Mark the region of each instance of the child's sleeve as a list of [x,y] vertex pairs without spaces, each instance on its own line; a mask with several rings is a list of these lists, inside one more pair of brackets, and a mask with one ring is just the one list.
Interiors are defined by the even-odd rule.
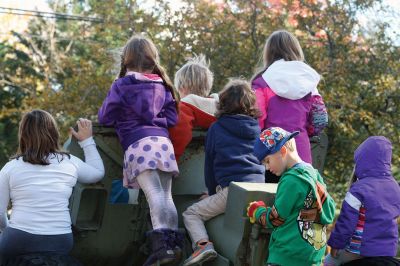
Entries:
[[361,192],[363,188],[355,183],[347,193],[343,202],[341,211],[334,228],[328,241],[328,245],[335,249],[344,249],[349,242],[356,227],[358,222],[359,216],[359,211],[362,205],[363,197]]
[[7,165],[3,167],[3,168],[0,172],[0,232],[1,232],[8,226],[7,209],[10,198],[9,178],[7,169]]
[[115,122],[118,117],[120,117],[120,108],[121,104],[120,95],[118,94],[117,87],[114,83],[108,93],[98,113],[98,119],[100,124],[112,126]]
[[273,228],[281,226],[285,222],[288,217],[292,215],[295,208],[300,199],[303,203],[302,194],[305,198],[306,192],[304,186],[298,183],[295,176],[289,176],[279,182],[278,187],[274,204],[272,207],[268,207],[267,210],[265,219],[267,228]]
[[210,127],[212,123],[214,123],[216,120],[215,116],[212,116],[208,114],[207,115],[203,114],[199,114],[199,112],[193,112],[194,117],[193,124],[194,127],[200,127],[204,129],[206,129]]
[[185,104],[180,104],[177,124],[169,129],[170,138],[173,145],[176,158],[178,160],[184,152],[187,146],[192,139],[193,122],[194,118],[192,110],[184,105]]
[[166,94],[165,102],[163,110],[164,115],[167,120],[167,127],[171,127],[175,125],[177,123],[178,119],[178,117],[176,103],[175,99],[173,99],[171,92],[167,91]]
[[255,92],[257,105],[261,113],[261,115],[258,119],[260,128],[262,131],[265,127],[265,124],[267,116],[267,109],[268,105],[266,93],[265,94],[266,88],[255,88]]
[[85,158],[85,163],[80,159],[76,157],[71,155],[71,161],[75,166],[77,170],[78,176],[78,181],[82,183],[95,183],[99,181],[103,178],[105,173],[104,166],[103,162],[97,149],[96,144],[92,136],[82,141],[78,142],[79,146],[83,149]]
[[326,224],[330,224],[333,222],[335,215],[335,207],[336,205],[333,199],[329,194],[326,189],[326,185],[322,183],[317,183],[317,191],[320,196],[320,198],[322,202],[322,210],[320,216],[320,223],[326,225]]
[[315,136],[319,134],[328,124],[328,116],[327,112],[326,107],[321,96],[317,94],[312,96],[311,110],[309,114],[308,121],[307,129],[309,137],[310,136]]
[[213,127],[211,127],[208,131],[206,139],[205,148],[205,162],[204,173],[206,186],[208,189],[208,195],[212,195],[216,193],[216,190],[217,184],[215,180],[214,169],[214,158],[215,154],[214,149],[214,138]]
[[270,99],[274,96],[275,96],[275,93],[267,86],[265,87],[254,87],[255,95],[256,95],[256,99],[259,110],[261,113],[261,115],[258,120],[259,120],[260,129],[262,130],[265,129],[268,112],[267,112]]

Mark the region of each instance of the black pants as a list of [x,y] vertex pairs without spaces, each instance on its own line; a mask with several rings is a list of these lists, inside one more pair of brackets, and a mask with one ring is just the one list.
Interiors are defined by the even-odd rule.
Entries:
[[7,227],[0,235],[0,255],[3,259],[7,259],[12,258],[16,256],[27,254],[36,253],[53,253],[57,254],[66,255],[72,250],[73,244],[73,237],[72,233],[67,234],[55,235],[39,235],[27,233],[27,232],[9,227]]
[[395,259],[397,258],[389,257],[365,257],[365,258],[354,260],[347,263],[343,264],[343,266],[399,266],[400,264],[399,260]]

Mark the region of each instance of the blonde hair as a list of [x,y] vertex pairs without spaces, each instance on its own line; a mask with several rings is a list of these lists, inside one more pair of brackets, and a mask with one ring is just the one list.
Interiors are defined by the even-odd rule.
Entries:
[[283,145],[291,152],[293,152],[297,150],[296,145],[294,138],[293,138],[289,140]]
[[279,30],[273,32],[268,38],[264,46],[262,58],[263,63],[261,67],[256,70],[254,75],[251,80],[253,80],[261,74],[271,65],[276,61],[282,59],[286,61],[300,61],[304,62],[305,60],[303,51],[297,38],[291,33],[285,30]]
[[182,89],[186,89],[190,93],[204,97],[208,96],[211,91],[212,86],[213,82],[213,74],[209,68],[209,63],[204,55],[200,54],[200,55],[190,59],[189,61],[176,72],[174,80],[174,84],[176,89],[181,92]]
[[138,34],[131,37],[127,42],[122,51],[121,58],[119,77],[120,79],[126,75],[128,69],[139,72],[150,72],[159,75],[162,79],[165,86],[171,93],[174,99],[177,101],[176,93],[175,92],[174,87],[164,68],[160,64],[158,51],[156,47],[152,41],[144,36],[139,34]]

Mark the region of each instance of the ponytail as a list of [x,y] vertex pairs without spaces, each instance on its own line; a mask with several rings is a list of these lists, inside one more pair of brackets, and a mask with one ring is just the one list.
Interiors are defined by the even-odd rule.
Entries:
[[121,57],[120,70],[118,78],[121,78],[125,76],[127,72],[127,70],[126,66],[124,62],[124,58],[122,55]]
[[171,81],[163,67],[157,62],[155,62],[155,67],[154,65],[153,73],[159,75],[162,79],[165,86],[171,93],[173,98],[176,102],[176,108],[178,112],[179,101],[177,98],[175,90],[173,85]]

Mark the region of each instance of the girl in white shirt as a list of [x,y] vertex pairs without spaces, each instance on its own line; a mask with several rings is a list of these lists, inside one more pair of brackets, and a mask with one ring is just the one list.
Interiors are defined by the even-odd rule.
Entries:
[[[48,113],[42,110],[34,110],[25,114],[20,122],[19,133],[19,145],[17,153],[12,158],[0,171],[0,258],[7,259],[23,254],[49,252],[60,254],[68,254],[72,248],[73,241],[68,203],[73,188],[77,181],[84,183],[96,183],[104,177],[104,166],[92,136],[92,125],[90,120],[80,118],[77,122],[78,131],[71,129],[72,134],[76,137],[84,151],[86,163],[74,156],[62,151],[59,144],[59,135],[54,118]],[[10,219],[8,221],[6,210],[11,199],[12,211]]]

